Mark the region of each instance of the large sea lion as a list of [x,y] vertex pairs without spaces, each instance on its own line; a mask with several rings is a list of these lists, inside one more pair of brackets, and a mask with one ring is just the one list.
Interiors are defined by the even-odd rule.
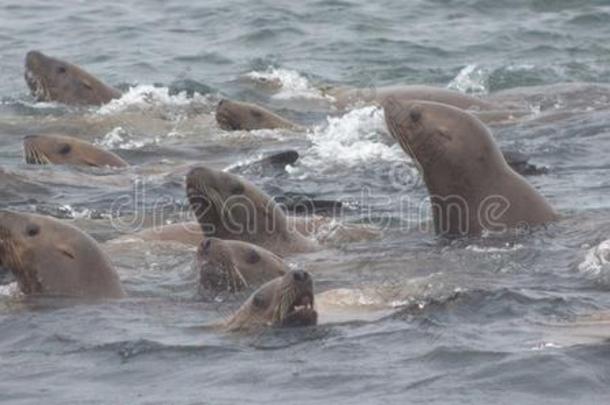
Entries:
[[58,102],[73,105],[101,105],[121,96],[121,91],[105,84],[81,68],[71,63],[47,56],[38,51],[31,51],[26,54],[25,65],[25,79],[33,95],[37,101]]
[[200,276],[200,282],[203,289],[219,292],[235,292],[250,288],[257,288],[267,282],[283,275],[290,270],[288,266],[280,257],[265,249],[245,242],[230,240],[223,240],[216,238],[206,238],[198,248],[196,261]]
[[417,100],[437,102],[450,105],[465,110],[471,109],[477,111],[496,110],[498,107],[491,103],[476,97],[459,92],[443,88],[423,85],[402,85],[396,86],[361,88],[356,89],[350,88],[332,88],[325,90],[325,93],[333,97],[336,106],[341,109],[360,104],[373,104],[382,105],[389,98],[398,101],[408,101]]
[[290,224],[283,210],[272,198],[249,182],[239,176],[205,167],[199,166],[190,170],[186,178],[186,187],[187,195],[191,208],[203,230],[204,236],[239,240],[260,246],[279,255],[291,253],[310,251],[316,249],[316,244],[296,230],[290,228]]
[[317,313],[314,308],[314,298],[313,281],[309,273],[302,271],[292,271],[265,284],[252,294],[249,298],[224,325],[227,331],[246,331],[265,327],[310,326],[317,324]]
[[546,223],[556,219],[557,215],[542,196],[507,164],[487,127],[470,113],[455,107],[438,103],[422,101],[404,102],[390,98],[384,102],[385,119],[390,132],[420,168],[431,198],[435,232],[445,235],[478,235],[485,231],[501,232],[513,227],[527,227]]
[[287,120],[272,112],[264,108],[254,104],[234,101],[223,99],[218,104],[216,112],[216,119],[219,127],[225,130],[243,130],[276,129],[281,128],[285,129],[302,130],[300,126]]
[[51,218],[33,214],[27,214],[8,211],[0,211],[0,265],[10,269],[16,278],[21,291],[28,295],[38,294],[88,298],[120,298],[125,296],[120,280],[108,257],[101,250],[95,240],[75,227]]
[[129,166],[127,162],[115,154],[111,152],[98,147],[90,143],[73,137],[58,135],[29,135],[24,138],[23,145],[26,162],[30,164],[66,164],[79,166],[102,167],[124,167]]

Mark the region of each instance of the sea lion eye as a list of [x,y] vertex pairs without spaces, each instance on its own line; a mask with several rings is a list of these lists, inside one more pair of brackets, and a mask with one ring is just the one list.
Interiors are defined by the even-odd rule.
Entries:
[[251,110],[251,115],[256,118],[260,118],[262,117],[262,113],[259,111],[253,110],[252,112]]
[[71,151],[71,146],[68,144],[63,144],[59,150],[59,153],[63,155],[66,155],[70,153]]
[[243,194],[243,193],[245,189],[243,185],[239,182],[238,183],[234,185],[231,189],[231,193],[234,194]]
[[66,73],[66,68],[63,66],[59,66],[57,70],[57,73],[62,74]]
[[254,264],[258,262],[261,258],[259,254],[253,249],[249,251],[246,257],[246,262],[249,264]]
[[39,234],[40,230],[40,227],[36,224],[28,224],[26,228],[26,235],[30,237],[33,237]]

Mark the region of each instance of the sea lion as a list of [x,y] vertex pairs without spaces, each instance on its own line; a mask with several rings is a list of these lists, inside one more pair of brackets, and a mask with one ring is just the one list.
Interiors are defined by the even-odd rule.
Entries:
[[290,228],[290,224],[285,214],[281,208],[272,198],[249,182],[239,176],[205,167],[199,166],[190,170],[186,178],[186,187],[187,195],[191,208],[203,230],[204,236],[225,239],[233,239],[251,243],[263,247],[280,256],[290,253],[304,252],[315,250],[317,245],[297,231]]
[[218,104],[216,112],[216,119],[220,128],[228,131],[237,130],[279,129],[278,128],[284,129],[301,130],[301,127],[260,106],[253,104],[222,99]]
[[25,295],[55,295],[86,298],[121,298],[125,296],[120,280],[108,257],[102,251],[95,240],[75,227],[51,218],[33,214],[27,214],[8,211],[0,211],[0,265],[9,268],[15,276],[20,289]]
[[102,167],[124,167],[129,166],[127,162],[112,152],[102,149],[88,142],[73,137],[58,135],[29,135],[24,138],[23,145],[26,162],[30,164],[67,164],[79,166]]
[[191,222],[182,222],[160,226],[153,226],[120,238],[119,240],[126,240],[139,239],[149,241],[172,242],[178,242],[186,245],[197,246],[203,241],[204,237],[202,229],[198,222],[193,221]]
[[407,154],[411,156],[421,171],[431,198],[434,227],[437,234],[446,235],[479,235],[485,231],[502,232],[509,228],[534,226],[555,220],[558,216],[542,196],[507,164],[487,127],[470,113],[455,107],[434,102],[420,101],[404,102],[390,98],[384,102],[385,120],[390,131]]
[[304,271],[291,271],[282,276],[266,283],[251,295],[248,299],[224,325],[227,331],[241,331],[267,327],[311,326],[317,324],[317,313],[314,308],[314,298],[313,281],[310,274]]
[[104,105],[113,99],[121,97],[121,91],[105,84],[81,68],[71,63],[47,56],[38,51],[31,51],[26,54],[25,65],[25,80],[37,101],[58,102],[73,105]]
[[397,101],[408,101],[417,100],[437,102],[450,105],[465,110],[469,109],[481,111],[490,110],[496,110],[498,107],[491,103],[475,97],[459,92],[438,87],[419,85],[403,85],[399,86],[375,87],[361,89],[343,88],[329,88],[324,92],[334,98],[334,103],[338,108],[343,109],[353,105],[362,104],[372,104],[383,105],[387,98],[391,98]]
[[216,238],[206,238],[199,246],[196,259],[196,264],[199,271],[201,285],[204,289],[219,292],[235,292],[250,288],[257,288],[267,282],[283,275],[290,270],[288,266],[280,257],[265,249],[245,242],[231,240],[223,240]]

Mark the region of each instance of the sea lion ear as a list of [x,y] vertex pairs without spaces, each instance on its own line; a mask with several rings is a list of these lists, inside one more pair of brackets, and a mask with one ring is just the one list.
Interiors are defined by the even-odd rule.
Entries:
[[74,251],[70,246],[63,244],[59,244],[57,247],[60,253],[67,257],[71,259],[75,259],[76,257],[76,255]]

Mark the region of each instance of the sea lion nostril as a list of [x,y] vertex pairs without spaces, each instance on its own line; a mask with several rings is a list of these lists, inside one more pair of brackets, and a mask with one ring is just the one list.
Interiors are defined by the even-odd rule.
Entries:
[[295,271],[293,274],[293,277],[295,281],[299,281],[299,282],[307,280],[308,276],[308,273],[304,271],[300,270],[299,271]]
[[208,239],[204,241],[203,246],[203,253],[208,254],[210,250],[212,242],[212,240],[210,239]]

